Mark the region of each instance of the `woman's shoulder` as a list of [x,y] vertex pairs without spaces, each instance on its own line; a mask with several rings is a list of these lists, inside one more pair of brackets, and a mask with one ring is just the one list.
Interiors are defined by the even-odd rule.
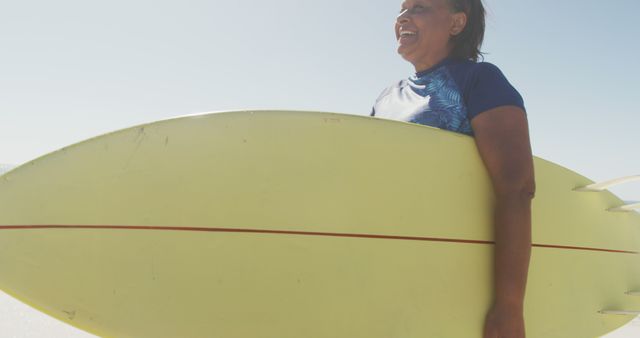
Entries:
[[458,63],[451,68],[454,78],[457,78],[468,108],[469,117],[472,118],[483,112],[496,107],[509,105],[521,107],[524,111],[524,104],[522,96],[509,81],[498,66],[490,62],[475,62],[471,60],[465,60]]
[[496,65],[490,62],[482,61],[478,62],[471,60],[460,60],[462,61],[452,62],[451,67],[449,70],[452,76],[463,91],[475,90],[479,87],[490,88],[504,88],[505,86],[510,87],[510,83],[500,68]]
[[482,76],[503,75],[501,69],[496,65],[490,62],[484,61],[462,60],[455,60],[449,65],[453,69],[474,76]]

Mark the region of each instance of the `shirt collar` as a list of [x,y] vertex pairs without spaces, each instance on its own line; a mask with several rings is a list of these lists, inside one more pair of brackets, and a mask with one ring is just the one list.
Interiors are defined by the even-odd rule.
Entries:
[[419,78],[424,77],[424,76],[429,74],[438,68],[449,64],[453,61],[451,57],[447,57],[431,67],[425,70],[418,72],[415,73],[415,78]]

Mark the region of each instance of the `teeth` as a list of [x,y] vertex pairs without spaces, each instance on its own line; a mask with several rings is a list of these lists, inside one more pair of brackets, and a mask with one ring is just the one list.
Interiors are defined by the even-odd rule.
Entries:
[[406,31],[402,31],[404,32],[400,32],[400,36],[415,35],[417,34],[414,32]]

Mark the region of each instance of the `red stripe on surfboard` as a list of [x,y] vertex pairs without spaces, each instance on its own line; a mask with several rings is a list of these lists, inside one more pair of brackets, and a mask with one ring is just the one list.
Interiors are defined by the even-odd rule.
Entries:
[[[403,236],[363,234],[341,233],[276,230],[246,229],[220,228],[184,227],[135,226],[94,225],[26,225],[22,226],[0,226],[0,230],[44,229],[100,229],[123,230],[148,230],[171,231],[212,232],[247,233],[278,234],[316,236],[344,237],[361,238],[386,239],[424,241],[475,244],[496,244],[493,241],[471,240],[444,238]],[[615,250],[609,249],[557,245],[539,244],[533,243],[533,247],[562,249],[630,254],[640,254],[636,251]]]

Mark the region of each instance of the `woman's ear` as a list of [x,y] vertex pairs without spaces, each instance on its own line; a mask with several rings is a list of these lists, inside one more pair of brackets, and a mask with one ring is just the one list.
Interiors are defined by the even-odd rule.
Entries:
[[464,29],[466,25],[467,21],[467,17],[466,13],[462,12],[452,13],[452,23],[450,31],[451,36],[455,36],[461,33]]

